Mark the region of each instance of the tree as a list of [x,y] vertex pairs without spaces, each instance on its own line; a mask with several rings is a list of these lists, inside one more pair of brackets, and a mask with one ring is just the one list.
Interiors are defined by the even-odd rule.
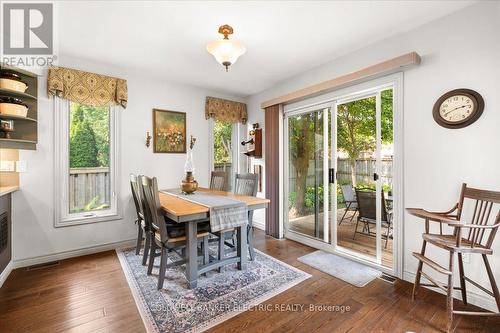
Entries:
[[[337,149],[346,153],[350,161],[352,182],[356,186],[356,161],[364,151],[370,152],[375,150],[376,126],[376,100],[374,96],[339,105],[337,113],[337,132],[330,135],[337,135]],[[295,169],[296,177],[296,191],[293,202],[297,213],[304,215],[306,208],[307,176],[310,161],[315,158],[315,154],[323,155],[321,151],[315,151],[320,146],[315,144],[316,135],[323,137],[323,120],[324,112],[313,112],[298,116],[290,117],[288,122],[289,136],[289,159]],[[391,143],[393,139],[393,90],[389,89],[381,92],[381,137],[382,143]]]
[[231,162],[232,154],[231,144],[232,130],[232,124],[218,121],[214,121],[214,133],[213,131],[214,139],[214,163],[227,163]]
[[[87,155],[93,154],[97,161],[96,163],[78,167],[105,167],[109,166],[109,122],[110,116],[109,111],[109,107],[94,107],[78,104],[80,103],[71,103],[71,117],[70,138],[70,167],[73,167],[71,161],[84,160],[89,161]],[[75,140],[82,140],[82,138],[76,139],[75,134],[83,131],[87,137],[90,130],[93,134],[93,139],[90,140],[93,145],[89,152],[86,152],[84,147],[77,147]],[[75,154],[81,154],[85,157],[80,158]],[[71,155],[74,158],[71,160]]]
[[[356,186],[356,161],[362,152],[366,151],[370,152],[375,150],[376,146],[376,97],[369,97],[339,105],[337,110],[337,148],[348,155],[351,170],[352,184]],[[381,137],[382,143],[392,142],[393,134],[393,107],[392,99],[393,91],[390,89],[382,91],[381,96]]]
[[315,133],[322,132],[322,120],[319,118],[323,116],[322,112],[318,118],[318,113],[314,112],[307,114],[289,118],[289,158],[295,169],[296,177],[296,193],[294,207],[299,215],[304,215],[306,208],[305,201],[306,195],[307,177],[309,166],[309,161],[314,158],[315,138]]
[[70,168],[96,167],[99,165],[97,157],[98,152],[94,130],[92,128],[89,122],[84,115],[84,111],[82,107],[77,107],[72,113],[71,118],[70,145]]

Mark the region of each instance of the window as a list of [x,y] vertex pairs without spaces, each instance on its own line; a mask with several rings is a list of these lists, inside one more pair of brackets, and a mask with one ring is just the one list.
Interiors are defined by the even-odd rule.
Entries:
[[216,171],[222,171],[227,172],[228,176],[227,190],[230,191],[232,188],[232,183],[234,180],[234,174],[238,172],[238,148],[239,128],[238,124],[227,123],[215,120],[210,120],[212,131],[212,142],[211,146],[212,150],[212,157],[211,170]]
[[55,103],[56,132],[55,137],[56,165],[56,205],[57,209],[55,225],[60,226],[96,222],[120,218],[118,211],[116,180],[118,178],[115,160],[117,145],[116,135],[117,113],[114,107],[94,107],[56,98]]

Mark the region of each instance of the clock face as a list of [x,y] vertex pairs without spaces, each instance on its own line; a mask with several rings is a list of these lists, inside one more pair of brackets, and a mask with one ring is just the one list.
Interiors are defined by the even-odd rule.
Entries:
[[456,89],[446,93],[439,98],[434,105],[433,112],[434,120],[440,125],[446,128],[462,128],[472,124],[481,116],[484,108],[484,101],[481,95],[476,91],[469,89]]
[[452,123],[460,123],[465,121],[469,118],[473,116],[477,107],[475,100],[473,97],[461,94],[457,95],[451,96],[441,103],[439,110],[439,114],[441,118],[447,122]]

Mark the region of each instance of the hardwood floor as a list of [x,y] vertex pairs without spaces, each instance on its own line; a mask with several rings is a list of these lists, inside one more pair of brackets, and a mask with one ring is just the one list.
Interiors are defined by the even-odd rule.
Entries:
[[[290,240],[276,240],[265,236],[261,231],[256,231],[256,248],[311,274],[311,278],[264,303],[273,305],[273,311],[254,310],[245,312],[211,329],[210,332],[317,332],[435,332],[444,330],[446,325],[445,296],[423,289],[415,302],[411,300],[411,284],[400,280],[395,285],[376,279],[365,288],[358,288],[298,262],[297,257],[315,250]],[[55,266],[34,270],[18,269],[13,272],[0,290],[0,332],[145,332],[144,327],[117,257],[113,251],[66,260]],[[500,317],[456,317],[454,322],[455,332],[500,332]],[[311,311],[310,305],[323,306],[350,306],[350,312]],[[274,304],[303,304],[303,311],[275,311]],[[461,307],[457,300],[456,306]]]

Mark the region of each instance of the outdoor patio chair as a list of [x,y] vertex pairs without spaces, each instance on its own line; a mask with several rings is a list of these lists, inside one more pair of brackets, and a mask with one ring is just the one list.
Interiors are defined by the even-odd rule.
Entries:
[[[356,190],[356,196],[358,207],[358,216],[353,238],[354,240],[357,233],[359,233],[370,236],[376,236],[376,234],[370,230],[370,225],[376,225],[376,191],[364,191]],[[381,199],[382,227],[386,227],[386,234],[382,235],[385,239],[385,244],[384,248],[387,248],[388,240],[390,238],[392,227],[392,212],[388,211],[385,204],[384,191],[381,194]],[[362,232],[358,231],[358,226],[360,222],[364,224]]]
[[351,223],[358,210],[358,208],[356,196],[353,187],[349,184],[344,184],[346,185],[341,185],[341,190],[344,201],[346,207],[342,216],[338,224],[339,225],[346,219],[346,215],[348,211],[352,211],[353,212],[350,218]]

